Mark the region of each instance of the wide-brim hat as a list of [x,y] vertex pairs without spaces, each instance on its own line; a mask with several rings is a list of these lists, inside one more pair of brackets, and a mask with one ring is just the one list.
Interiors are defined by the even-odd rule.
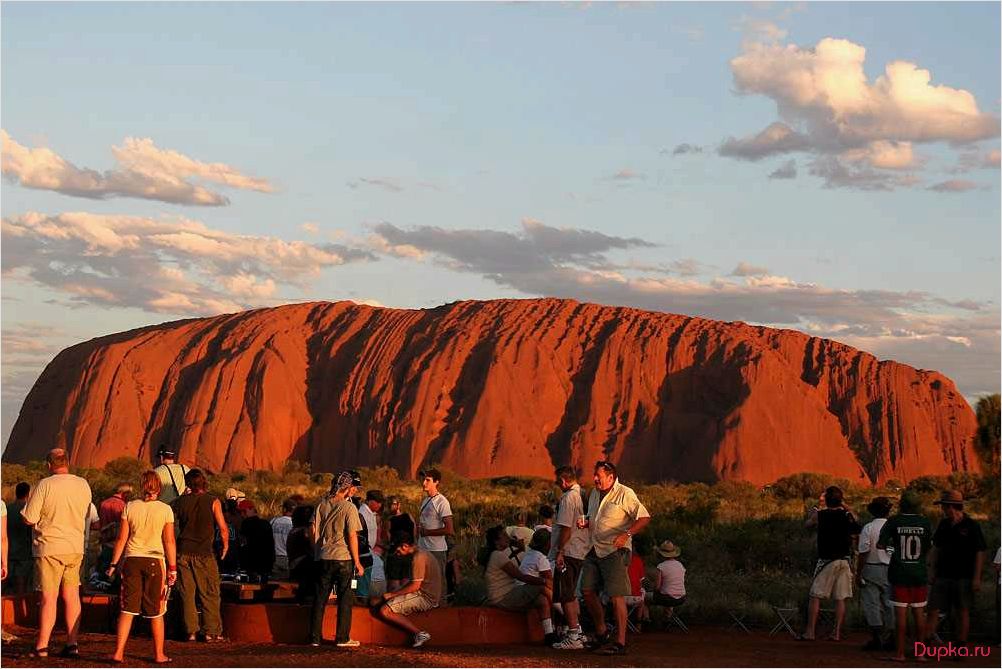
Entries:
[[934,502],[934,504],[941,505],[946,504],[963,506],[965,502],[962,492],[958,490],[950,490],[942,493],[940,500]]
[[527,546],[531,541],[534,533],[532,529],[524,526],[509,526],[505,528],[505,533],[512,539],[522,540]]
[[676,558],[681,555],[682,549],[669,540],[666,540],[657,547],[656,552],[661,556],[667,558]]
[[238,500],[243,499],[247,496],[245,493],[237,489],[231,487],[226,490],[225,494],[225,498],[229,500],[230,499]]

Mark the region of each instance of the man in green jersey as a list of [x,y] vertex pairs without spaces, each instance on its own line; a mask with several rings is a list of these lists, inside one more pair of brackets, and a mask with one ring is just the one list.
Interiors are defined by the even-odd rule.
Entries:
[[891,585],[891,601],[896,613],[896,652],[893,661],[904,661],[908,608],[913,611],[916,641],[924,639],[924,611],[928,597],[928,573],[927,562],[931,546],[932,532],[930,521],[919,513],[920,503],[916,494],[909,491],[902,495],[899,505],[899,513],[888,520],[881,529],[877,546],[890,554],[891,558],[888,570],[888,581]]

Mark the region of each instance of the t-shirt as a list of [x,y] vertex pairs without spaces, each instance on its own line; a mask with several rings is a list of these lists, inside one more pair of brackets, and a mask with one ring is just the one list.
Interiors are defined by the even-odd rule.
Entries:
[[521,573],[538,577],[543,572],[547,572],[551,571],[551,566],[546,556],[542,553],[533,549],[528,549],[521,558],[519,569]]
[[120,496],[116,494],[102,501],[98,509],[98,513],[100,525],[101,541],[105,544],[114,544],[118,535],[121,517],[126,505],[126,501]]
[[[207,493],[188,494],[178,497],[171,505],[175,515],[176,529],[178,533],[177,549],[179,554],[190,555],[214,555],[213,547],[215,536],[215,519],[212,509],[215,498]],[[231,542],[234,537],[230,536]]]
[[154,469],[161,481],[161,492],[159,497],[159,501],[169,504],[175,499],[181,495],[187,487],[185,480],[185,476],[190,469],[185,465],[175,463],[170,465],[162,464]]
[[[590,535],[590,543],[599,558],[608,556],[617,550],[614,544],[616,538],[627,531],[639,519],[651,516],[633,490],[616,480],[610,490],[603,496],[598,489],[593,489],[589,501],[588,511]],[[623,548],[632,551],[632,538],[628,538]]]
[[860,555],[865,555],[865,562],[869,564],[890,564],[890,555],[884,550],[877,547],[881,529],[888,520],[885,518],[875,518],[864,526],[860,532],[857,549]]
[[25,500],[17,500],[4,505],[4,511],[7,515],[7,531],[9,551],[8,557],[9,561],[17,561],[30,560],[32,556],[32,528],[25,523],[21,512],[25,506]]
[[337,500],[334,496],[327,496],[318,506],[313,519],[313,532],[316,544],[315,553],[316,559],[331,560],[352,560],[347,540],[348,533],[356,533],[362,529],[358,511],[350,499]]
[[370,550],[378,544],[379,521],[378,516],[371,509],[365,501],[358,508],[360,516],[364,521],[367,539]]
[[634,552],[631,557],[631,561],[628,567],[628,575],[631,587],[631,596],[639,596],[643,594],[642,581],[645,575],[645,569],[643,559]]
[[505,595],[521,583],[503,570],[504,564],[511,563],[518,567],[518,563],[511,556],[510,551],[506,550],[496,550],[492,552],[485,570],[485,578],[489,602],[496,605],[503,599]]
[[987,550],[987,546],[980,525],[965,514],[956,526],[947,519],[941,521],[933,537],[933,543],[936,548],[936,556],[935,574],[937,578],[972,579],[974,574],[976,553]]
[[911,586],[925,586],[928,580],[927,557],[932,538],[931,524],[927,518],[918,514],[899,514],[892,517],[883,525],[879,537],[878,544],[885,547],[891,558],[888,573],[888,580],[892,585]]
[[818,557],[822,560],[837,560],[849,557],[852,549],[852,536],[858,535],[861,529],[852,514],[842,508],[826,508],[818,511],[817,539]]
[[36,557],[63,555],[83,554],[85,533],[88,528],[92,493],[89,485],[85,479],[71,474],[54,474],[39,481],[30,494],[27,503],[21,513],[26,522],[33,524],[33,537],[32,554]]
[[291,517],[283,515],[273,518],[270,522],[274,539],[275,553],[277,557],[288,557],[286,543],[293,526]]
[[686,593],[684,581],[686,571],[684,565],[676,559],[666,559],[657,565],[657,570],[661,573],[660,593],[677,599],[684,597]]
[[421,581],[420,591],[434,606],[438,605],[442,591],[442,573],[437,560],[429,552],[418,549],[414,553],[412,568],[412,580],[416,582]]
[[163,541],[163,533],[165,525],[174,523],[174,516],[171,507],[158,500],[149,501],[133,500],[127,504],[121,516],[122,522],[127,522],[130,529],[130,534],[123,557],[144,557],[164,559],[165,555]]
[[423,536],[423,530],[433,530],[445,527],[444,519],[452,516],[451,504],[443,494],[439,493],[434,496],[426,498],[422,503],[419,521],[422,534],[418,541],[418,548],[428,551],[444,552],[448,550],[447,542],[445,536]]
[[378,554],[373,554],[373,562],[370,579],[373,582],[386,581],[385,572],[385,566],[383,560]]
[[553,533],[551,539],[551,549],[549,555],[551,561],[555,561],[560,537],[564,532],[570,532],[570,537],[564,549],[565,556],[581,560],[585,557],[589,549],[589,528],[581,529],[577,527],[577,521],[579,517],[585,515],[584,506],[580,485],[575,483],[568,491],[564,492],[558,504]]

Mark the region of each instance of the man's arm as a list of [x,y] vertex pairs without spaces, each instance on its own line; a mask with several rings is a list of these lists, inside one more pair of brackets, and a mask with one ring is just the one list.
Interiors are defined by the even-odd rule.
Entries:
[[453,521],[452,516],[448,516],[442,519],[444,525],[442,528],[434,529],[422,529],[422,536],[454,536]]
[[[7,515],[5,512],[2,523],[0,526],[0,544],[2,544],[2,553],[0,556],[0,580],[6,579],[8,571],[8,542],[7,519]],[[4,502],[0,501],[0,505]]]
[[396,590],[387,592],[384,595],[384,599],[390,599],[399,596],[408,594],[420,590],[423,579],[418,580],[410,580],[407,584]]
[[928,579],[931,584],[935,578],[935,568],[937,561],[938,550],[934,544],[930,549],[927,559],[927,565]]
[[645,516],[635,520],[629,529],[625,532],[616,537],[615,541],[613,542],[616,548],[623,548],[630,537],[643,531],[650,522],[651,520],[650,516]]
[[975,592],[981,591],[981,575],[986,555],[986,550],[976,551],[975,558],[975,565],[972,580],[972,587]]
[[348,532],[348,545],[350,554],[353,561],[356,572],[359,575],[363,574],[365,570],[360,561],[359,554],[359,548],[357,532]]
[[110,576],[118,564],[121,558],[128,540],[130,532],[130,527],[124,515],[120,522],[119,534],[114,547],[110,566],[107,573]]
[[212,505],[212,512],[216,525],[219,530],[221,539],[222,549],[220,557],[221,560],[225,558],[228,552],[229,544],[229,531],[222,511],[222,507],[221,503],[218,499],[214,499]]

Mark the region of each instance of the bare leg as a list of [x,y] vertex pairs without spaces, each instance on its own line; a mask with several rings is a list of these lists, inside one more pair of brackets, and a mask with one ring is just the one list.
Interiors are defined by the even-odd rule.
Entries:
[[124,659],[124,649],[129,636],[134,616],[126,613],[121,613],[118,620],[116,640],[116,648],[113,657],[114,660],[121,661]]
[[617,641],[621,644],[625,646],[626,642],[627,614],[627,609],[625,597],[620,596],[618,597],[610,597],[616,622]]
[[163,663],[170,660],[165,654],[164,650],[165,642],[165,626],[163,616],[151,619],[151,630],[154,642],[155,658],[155,662]]
[[970,613],[969,609],[959,609],[959,628],[957,634],[957,641],[961,644],[966,644],[968,639],[970,624]]
[[64,604],[64,614],[67,631],[67,645],[76,645],[78,641],[81,613],[81,606],[79,586],[64,586],[62,588],[62,597]]
[[567,623],[570,628],[575,628],[579,626],[579,604],[576,600],[572,602],[567,602],[562,604],[563,609]]
[[921,640],[925,638],[925,631],[926,619],[923,608],[913,608],[913,616],[915,624],[915,640]]
[[[908,607],[895,607],[896,623],[896,650],[894,659],[903,661],[905,658],[905,647],[907,623],[907,617]],[[916,613],[914,615],[917,624],[921,617],[918,609],[915,609]],[[916,631],[916,637],[921,638]]]
[[52,632],[56,621],[59,591],[55,591],[47,592],[42,590],[39,595],[40,604],[39,609],[39,629],[35,647],[41,649],[47,648],[49,644]]
[[420,630],[404,616],[395,613],[386,605],[384,605],[377,610],[378,617],[390,624],[406,631],[412,634],[417,634]]
[[836,640],[842,640],[841,632],[846,610],[845,599],[837,599],[835,606],[835,621],[833,633],[833,638]]
[[809,639],[815,639],[815,634],[816,626],[818,618],[820,606],[820,600],[816,597],[811,597],[809,601],[807,626],[803,635],[804,638]]
[[600,637],[606,634],[607,632],[602,604],[597,593],[593,591],[584,591],[584,595],[585,603],[594,623],[596,636]]

